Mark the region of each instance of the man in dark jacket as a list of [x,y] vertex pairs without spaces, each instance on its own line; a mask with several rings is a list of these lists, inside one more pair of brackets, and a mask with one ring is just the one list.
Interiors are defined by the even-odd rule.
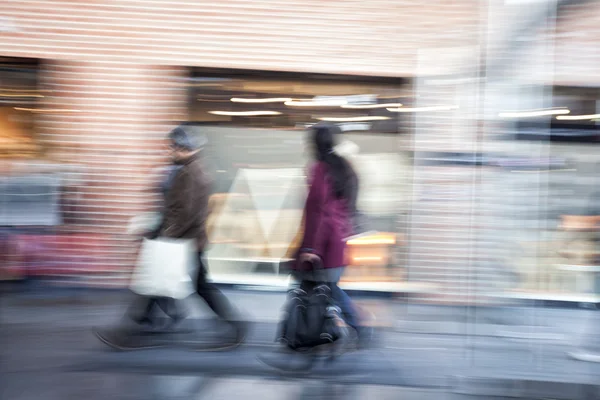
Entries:
[[182,128],[177,128],[169,134],[172,159],[175,165],[180,166],[170,182],[170,188],[166,191],[165,206],[162,224],[158,235],[173,238],[179,238],[196,239],[198,251],[203,252],[208,243],[206,228],[206,222],[209,213],[208,206],[208,201],[211,191],[212,179],[204,170],[203,164],[199,157],[201,147]]
[[[182,239],[195,239],[197,244],[197,258],[198,268],[195,283],[196,292],[218,316],[232,328],[232,337],[222,336],[220,342],[205,342],[199,345],[199,349],[207,348],[212,349],[216,347],[223,348],[239,345],[244,339],[246,334],[246,325],[221,291],[207,280],[207,271],[204,259],[204,252],[208,244],[206,225],[209,213],[208,201],[211,191],[212,180],[205,170],[199,154],[207,139],[196,140],[181,128],[176,128],[169,135],[171,154],[173,163],[178,166],[166,183],[165,192],[165,200],[162,223],[158,229],[147,237],[149,238],[164,237]],[[131,340],[123,340],[132,336],[120,335],[116,344],[114,337],[98,334],[99,339],[116,348],[141,347],[150,347]],[[174,310],[176,302],[171,299],[161,299],[158,303],[164,311]],[[143,310],[151,310],[157,299],[146,299],[146,306]],[[177,319],[182,314],[175,312],[171,318]],[[141,318],[150,317],[145,313]]]
[[175,175],[165,200],[164,218],[159,235],[172,238],[187,238],[196,239],[198,255],[198,271],[196,279],[196,291],[205,301],[215,314],[228,323],[234,329],[235,335],[231,344],[238,344],[245,338],[246,326],[222,292],[207,280],[207,270],[204,259],[204,252],[208,244],[206,225],[209,214],[209,197],[211,192],[212,180],[205,170],[198,153],[207,141],[203,137],[198,144],[181,128],[176,128],[169,135],[174,163],[182,166]]

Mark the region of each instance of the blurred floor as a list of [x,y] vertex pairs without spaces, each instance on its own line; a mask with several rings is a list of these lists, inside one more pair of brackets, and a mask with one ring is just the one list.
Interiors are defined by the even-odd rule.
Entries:
[[[4,295],[2,301],[1,360],[2,398],[15,399],[167,399],[283,398],[288,399],[319,398],[394,398],[421,399],[488,398],[492,395],[522,398],[593,399],[594,392],[600,394],[600,364],[578,362],[569,358],[566,353],[573,346],[579,323],[590,315],[588,311],[557,309],[492,309],[473,312],[445,307],[407,305],[380,299],[368,301],[375,313],[386,318],[374,349],[345,355],[330,366],[317,368],[312,375],[301,377],[284,377],[257,361],[256,356],[273,349],[277,315],[284,295],[268,293],[228,292],[232,299],[250,313],[256,322],[246,345],[232,352],[218,353],[199,353],[180,347],[125,353],[112,352],[97,341],[90,331],[93,326],[105,326],[115,323],[121,315],[127,296],[119,292],[88,291],[75,296],[33,297],[18,293]],[[201,308],[194,313],[195,322],[200,324],[207,314]],[[535,322],[535,326],[524,324],[508,325],[520,321]],[[507,331],[520,330],[524,335],[508,335]],[[526,336],[533,332],[548,334]]]

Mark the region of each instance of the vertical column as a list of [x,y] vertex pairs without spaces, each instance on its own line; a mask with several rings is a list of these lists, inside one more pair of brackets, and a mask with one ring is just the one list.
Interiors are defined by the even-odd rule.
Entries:
[[[453,302],[479,302],[476,291],[485,275],[482,267],[485,255],[481,248],[484,244],[480,234],[481,228],[485,223],[485,210],[481,195],[482,168],[480,164],[481,140],[477,122],[479,82],[477,72],[467,65],[462,65],[462,73],[451,76],[427,77],[426,72],[436,61],[444,64],[444,54],[455,54],[453,47],[431,52],[421,52],[417,76],[423,76],[416,81],[417,111],[414,115],[414,141],[413,206],[410,218],[408,257],[410,279],[431,283],[434,296],[425,296],[431,300]],[[476,58],[480,50],[476,47],[455,50]]]

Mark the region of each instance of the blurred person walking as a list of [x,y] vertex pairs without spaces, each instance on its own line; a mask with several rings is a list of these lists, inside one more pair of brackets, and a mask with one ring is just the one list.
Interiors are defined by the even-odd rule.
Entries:
[[[175,128],[169,135],[171,158],[175,166],[164,185],[165,201],[161,225],[151,233],[145,236],[149,239],[155,239],[161,237],[175,239],[194,239],[196,243],[197,274],[195,281],[195,291],[219,318],[229,326],[231,335],[221,335],[216,339],[197,343],[197,350],[210,350],[234,347],[242,343],[247,332],[247,326],[238,313],[221,291],[208,281],[207,276],[208,272],[204,260],[204,252],[208,244],[208,236],[206,230],[206,222],[209,215],[208,202],[212,180],[204,169],[200,153],[207,141],[204,137],[198,142],[182,128]],[[108,332],[95,332],[100,340],[113,347],[123,350],[158,346],[158,341],[140,340],[140,323],[152,321],[152,310],[156,304],[171,317],[171,321],[174,325],[185,317],[176,299],[140,296],[130,309],[129,316],[136,325],[126,324],[118,329]]]
[[[348,160],[335,152],[335,134],[339,131],[335,125],[319,124],[312,128],[308,147],[314,162],[310,169],[309,178],[309,191],[304,210],[304,231],[300,247],[291,268],[291,274],[305,292],[309,292],[320,283],[325,283],[330,287],[332,299],[341,310],[345,323],[356,331],[359,344],[363,344],[368,335],[368,330],[362,326],[357,309],[349,297],[338,285],[345,269],[346,257],[345,253],[347,238],[353,234],[358,190],[358,177]],[[261,357],[261,360],[272,366],[286,368],[290,366],[286,362],[266,355]]]
[[[184,307],[174,299],[166,297],[149,296],[138,296],[134,301],[131,306],[128,313],[129,318],[140,325],[149,327],[151,331],[158,331],[167,332],[170,328],[174,328],[186,315]],[[181,167],[182,166],[174,163],[167,167],[165,173],[166,177],[162,180],[158,189],[162,196],[162,200],[160,218],[160,222],[146,233],[144,236],[149,239],[154,239],[159,236],[161,227],[164,219],[166,198],[174,179]],[[169,318],[166,324],[160,324],[158,316],[156,312],[157,307],[161,309]]]
[[[297,262],[293,268],[292,276],[302,284],[318,282],[326,282],[331,286],[332,296],[342,310],[346,323],[355,329],[359,329],[358,315],[352,302],[348,296],[338,285],[345,268],[346,237],[352,234],[352,216],[355,210],[358,190],[358,181],[357,176],[350,163],[334,151],[336,126],[323,124],[313,128],[308,148],[314,160],[309,179],[310,187],[304,210],[305,218],[304,236],[297,257]],[[306,271],[302,267],[307,263],[313,265],[320,264],[323,269]]]

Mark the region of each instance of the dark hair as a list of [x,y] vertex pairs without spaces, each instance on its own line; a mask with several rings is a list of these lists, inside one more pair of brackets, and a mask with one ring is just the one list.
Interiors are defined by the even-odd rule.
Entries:
[[315,145],[317,160],[325,163],[329,168],[329,174],[331,178],[335,197],[348,200],[351,206],[354,207],[355,199],[358,188],[358,180],[357,175],[348,161],[334,152],[335,140],[335,134],[341,132],[337,126],[328,124],[317,124],[312,127],[313,141]]

